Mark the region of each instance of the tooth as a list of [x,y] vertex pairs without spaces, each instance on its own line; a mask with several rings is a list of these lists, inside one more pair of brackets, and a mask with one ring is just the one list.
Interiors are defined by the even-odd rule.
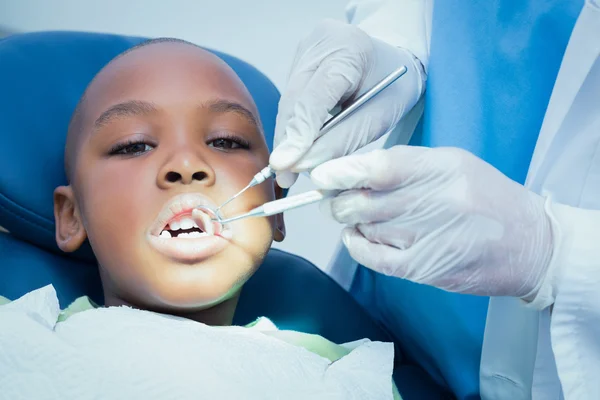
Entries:
[[188,235],[189,238],[198,238],[204,236],[206,236],[206,234],[204,233],[193,231],[194,232],[190,232]]
[[189,237],[190,234],[188,233],[179,233],[177,237],[178,238],[185,238]]
[[175,231],[180,229],[180,223],[177,221],[171,221],[169,224],[170,230]]
[[194,225],[194,221],[190,218],[186,217],[187,218],[184,218],[179,221],[180,227],[180,229],[185,230],[193,228],[195,224]]
[[160,235],[160,237],[165,238],[170,238],[172,237],[169,231],[165,230],[163,230]]

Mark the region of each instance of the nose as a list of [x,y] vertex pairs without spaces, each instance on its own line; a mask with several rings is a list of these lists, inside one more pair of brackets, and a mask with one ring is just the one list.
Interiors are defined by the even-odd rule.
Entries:
[[182,185],[201,184],[204,186],[210,186],[214,184],[215,178],[215,173],[208,163],[197,154],[193,152],[184,150],[173,155],[163,166],[159,172],[157,179],[158,186],[164,189],[177,185]]

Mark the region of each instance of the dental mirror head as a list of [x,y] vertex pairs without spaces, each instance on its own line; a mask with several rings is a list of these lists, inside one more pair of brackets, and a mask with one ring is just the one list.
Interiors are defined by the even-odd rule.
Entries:
[[220,235],[224,231],[224,227],[221,222],[222,218],[219,212],[214,210],[207,206],[196,206],[192,213],[192,217],[195,219],[199,219],[202,221],[202,225],[205,231],[206,232],[212,235]]

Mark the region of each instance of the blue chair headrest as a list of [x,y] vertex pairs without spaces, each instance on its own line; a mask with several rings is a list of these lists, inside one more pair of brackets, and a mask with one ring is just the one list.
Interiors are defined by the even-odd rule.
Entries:
[[[108,34],[69,32],[40,32],[13,36],[0,40],[0,157],[0,225],[9,230],[15,237],[50,251],[61,253],[55,242],[53,207],[53,192],[56,187],[66,183],[63,166],[63,154],[68,125],[76,104],[94,75],[115,56],[146,39]],[[215,51],[207,49],[220,57],[231,66],[245,84],[256,102],[264,128],[268,146],[272,149],[273,137],[279,92],[268,78],[249,64],[237,58]],[[88,244],[72,257],[88,261],[95,260]]]

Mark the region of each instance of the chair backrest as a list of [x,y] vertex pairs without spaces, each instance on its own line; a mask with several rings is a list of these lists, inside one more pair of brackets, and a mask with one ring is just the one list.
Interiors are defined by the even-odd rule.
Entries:
[[[78,296],[87,295],[101,305],[102,295],[98,272],[90,245],[73,254],[64,254],[57,247],[54,239],[53,190],[66,182],[63,169],[63,154],[67,128],[72,113],[86,86],[100,69],[116,55],[146,39],[105,34],[71,32],[40,32],[13,36],[0,40],[0,223],[10,234],[0,233],[0,294],[13,299],[49,283],[54,284],[63,308]],[[376,340],[389,340],[389,336],[373,322],[351,297],[311,263],[283,251],[271,250],[260,269],[244,288],[236,316],[236,322],[245,323],[261,315],[268,316],[281,326],[323,335],[336,343],[366,337]],[[229,64],[245,84],[256,102],[270,149],[272,145],[279,93],[267,77],[246,62],[226,54],[210,50]]]

